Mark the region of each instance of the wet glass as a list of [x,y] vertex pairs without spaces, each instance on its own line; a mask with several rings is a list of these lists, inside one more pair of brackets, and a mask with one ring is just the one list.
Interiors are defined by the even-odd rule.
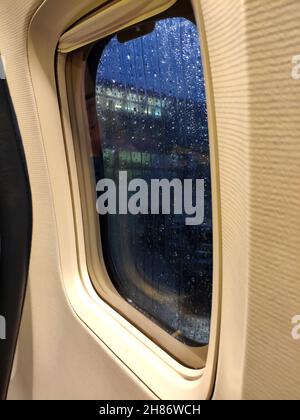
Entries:
[[209,338],[212,296],[212,214],[208,127],[205,88],[198,31],[194,23],[184,18],[169,18],[155,22],[154,30],[146,35],[121,43],[116,35],[106,43],[98,67],[96,81],[96,96],[97,112],[100,134],[100,144],[93,144],[93,162],[96,182],[103,178],[111,178],[118,185],[120,171],[127,171],[129,181],[136,178],[144,179],[150,185],[151,179],[205,179],[205,201],[204,221],[201,225],[187,226],[185,222],[186,215],[116,214],[100,216],[100,221],[103,251],[108,272],[118,292],[133,306],[180,341],[192,346],[207,346]]

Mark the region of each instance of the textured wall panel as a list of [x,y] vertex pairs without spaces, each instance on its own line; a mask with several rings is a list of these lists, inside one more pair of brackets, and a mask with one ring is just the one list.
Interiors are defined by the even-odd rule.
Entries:
[[300,1],[293,0],[202,0],[210,55],[216,108],[221,178],[223,241],[223,299],[220,354],[216,393],[216,398],[300,398],[300,343],[291,339],[291,317],[300,313],[300,223],[299,219],[300,203],[300,83],[291,79],[291,56],[300,53]]
[[300,399],[300,342],[293,341],[291,335],[291,318],[300,312],[300,119],[299,107],[300,101],[300,81],[293,80],[291,76],[291,62],[292,56],[300,53],[300,1],[284,0],[263,1],[246,1],[247,33],[249,52],[249,92],[251,133],[250,146],[250,189],[249,204],[250,220],[249,289],[248,340],[245,369],[244,398],[293,398]]

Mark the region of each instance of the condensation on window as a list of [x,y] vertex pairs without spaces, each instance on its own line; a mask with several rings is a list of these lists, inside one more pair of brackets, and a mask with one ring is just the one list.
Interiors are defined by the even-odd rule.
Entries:
[[118,184],[119,171],[128,171],[128,179],[141,178],[150,183],[150,179],[205,179],[205,214],[204,223],[198,226],[186,226],[185,215],[114,215],[100,216],[103,251],[107,268],[116,289],[124,299],[180,341],[192,346],[201,346],[209,343],[212,294],[212,213],[208,129],[205,88],[198,32],[194,22],[181,18],[169,18],[156,22],[154,31],[145,35],[121,44],[115,35],[105,46],[99,63],[96,80],[96,101],[101,141],[93,146],[93,159],[96,181],[102,178],[111,178]]

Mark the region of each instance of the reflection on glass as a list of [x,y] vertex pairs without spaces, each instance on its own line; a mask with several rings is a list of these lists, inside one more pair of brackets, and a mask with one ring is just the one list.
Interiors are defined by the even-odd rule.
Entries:
[[120,170],[128,170],[128,179],[141,178],[149,182],[154,178],[205,179],[205,220],[201,226],[185,226],[185,215],[108,215],[100,218],[103,249],[108,270],[118,292],[131,304],[179,340],[193,346],[206,345],[209,338],[212,294],[212,237],[211,192],[207,117],[204,81],[197,28],[192,22],[178,17],[157,22],[154,31],[144,36],[121,44],[114,36],[105,47],[98,67],[96,85],[96,98],[101,144],[93,144],[96,181],[103,177],[114,179],[117,185]]

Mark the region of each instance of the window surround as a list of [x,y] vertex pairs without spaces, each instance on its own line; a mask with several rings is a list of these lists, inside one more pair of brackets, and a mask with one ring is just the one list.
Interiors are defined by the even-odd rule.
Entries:
[[[96,290],[102,298],[125,317],[128,321],[132,323],[155,342],[158,346],[163,348],[177,360],[185,366],[194,369],[200,369],[205,367],[208,349],[208,346],[198,347],[189,346],[179,341],[127,302],[118,292],[112,282],[107,270],[102,248],[101,239],[99,236],[100,226],[98,217],[95,214],[95,198],[94,169],[89,157],[91,153],[90,146],[89,128],[87,124],[86,102],[77,101],[78,97],[75,92],[82,91],[82,87],[81,83],[85,84],[82,78],[78,84],[74,81],[73,74],[73,68],[78,69],[80,65],[89,55],[92,45],[88,46],[69,54],[69,61],[67,65],[67,75],[69,75],[69,99],[75,98],[74,107],[71,112],[75,117],[73,123],[73,127],[76,124],[80,132],[78,139],[76,152],[80,183],[81,194],[84,202],[83,207],[83,216],[86,234],[85,243],[88,248],[87,255],[87,264],[92,282]],[[94,86],[92,86],[90,91],[86,92],[88,96],[92,95],[94,91]],[[81,65],[83,73],[83,79],[86,68]]]
[[[142,364],[137,368],[136,352],[132,355],[124,352],[110,330],[106,335],[91,314],[87,317],[87,311],[82,309],[83,302],[87,296],[76,294],[74,288],[67,286],[72,305],[79,316],[115,353],[129,367],[155,392],[163,398],[177,398],[176,395],[184,399],[184,388],[188,393],[185,398],[195,397],[206,398],[212,390],[214,373],[216,367],[219,323],[220,287],[220,261],[221,257],[220,238],[220,225],[216,134],[212,90],[210,75],[209,62],[200,4],[199,0],[192,0],[199,31],[201,35],[201,46],[207,93],[207,102],[211,151],[213,218],[214,228],[213,236],[214,246],[214,284],[211,335],[211,348],[208,353],[206,368],[194,370],[186,368],[171,357],[102,301],[95,292],[90,282],[90,276],[95,275],[89,266],[89,273],[86,264],[86,260],[89,254],[92,259],[96,257],[89,251],[89,245],[84,249],[82,218],[80,217],[81,209],[79,210],[81,204],[76,181],[79,178],[75,162],[73,137],[75,141],[75,148],[79,138],[87,132],[87,128],[84,122],[77,124],[77,132],[71,132],[70,121],[73,117],[69,115],[68,106],[72,109],[73,103],[68,103],[67,94],[67,87],[65,77],[67,65],[67,54],[58,53],[57,59],[58,70],[57,77],[59,85],[63,121],[66,146],[69,162],[69,171],[72,185],[77,226],[79,267],[81,272],[83,286],[96,305],[94,308],[98,313],[101,306],[105,313],[111,317],[112,329],[115,322],[124,329],[122,334],[117,333],[120,338],[139,346],[136,350],[140,350],[142,344]],[[77,72],[72,82],[81,87],[83,74]],[[153,372],[145,369],[144,361],[150,361],[156,364]],[[86,56],[77,57],[77,62],[73,63],[78,70]],[[168,388],[162,388],[162,383],[168,384]],[[77,98],[80,104],[81,99],[79,94]],[[160,380],[154,375],[159,373]],[[96,261],[99,267],[99,255]],[[157,388],[165,390],[160,393]],[[190,394],[191,386],[194,393]],[[82,101],[81,106],[86,109]],[[128,332],[131,336],[130,341],[129,339]]]

